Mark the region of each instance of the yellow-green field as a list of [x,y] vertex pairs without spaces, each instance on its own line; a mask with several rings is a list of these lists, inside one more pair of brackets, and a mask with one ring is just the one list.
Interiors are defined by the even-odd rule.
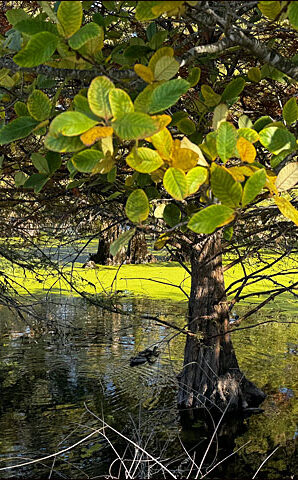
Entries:
[[[75,264],[75,268],[65,267],[61,270],[63,277],[54,271],[40,271],[38,277],[27,271],[25,275],[23,270],[14,268],[10,273],[14,275],[16,290],[23,294],[27,291],[31,293],[59,293],[77,296],[79,291],[83,291],[87,294],[110,294],[116,291],[124,291],[131,294],[141,296],[147,296],[158,299],[169,298],[178,301],[186,300],[190,290],[190,278],[187,272],[178,264],[174,262],[162,262],[157,264],[135,265],[122,265],[121,268],[113,266],[100,266],[95,269],[83,269],[81,264]],[[260,274],[267,275],[267,279],[262,279],[261,281],[245,287],[245,294],[253,292],[257,295],[262,291],[279,287],[272,280],[281,284],[289,286],[295,281],[294,274],[283,274],[285,272],[297,270],[298,259],[292,258],[278,263],[271,269]],[[226,271],[225,280],[227,286],[243,276],[242,267],[238,265]],[[247,273],[262,268],[261,264],[246,264]],[[73,289],[69,282],[73,284]]]

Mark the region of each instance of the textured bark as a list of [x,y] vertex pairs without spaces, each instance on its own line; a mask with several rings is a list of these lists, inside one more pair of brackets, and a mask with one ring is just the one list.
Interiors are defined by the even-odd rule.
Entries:
[[229,327],[229,311],[225,291],[221,252],[221,239],[220,234],[216,233],[193,247],[191,253],[192,280],[189,307],[189,330],[198,336],[188,336],[185,349],[183,369],[179,376],[179,384],[178,403],[180,407],[193,408],[206,406],[207,408],[218,407],[222,410],[227,407],[227,410],[237,410],[245,408],[258,406],[265,397],[264,393],[247,380],[240,370],[229,334],[225,334]]
[[130,241],[127,247],[121,250],[113,257],[110,253],[110,245],[123,232],[119,226],[116,226],[105,231],[99,238],[97,252],[89,256],[89,260],[101,265],[115,265],[123,263],[134,264],[153,262],[156,258],[148,254],[147,244],[145,236],[142,232],[138,232]]

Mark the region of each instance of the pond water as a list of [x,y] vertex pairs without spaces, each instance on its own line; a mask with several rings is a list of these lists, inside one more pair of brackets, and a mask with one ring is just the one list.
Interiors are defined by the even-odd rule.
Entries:
[[[88,304],[84,299],[51,295],[35,307],[40,317],[47,318],[45,328],[41,331],[17,319],[13,313],[4,307],[0,308],[0,461],[0,478],[72,478],[95,478],[109,474],[123,478],[161,478],[163,472],[156,462],[135,448],[133,441],[169,469],[176,478],[189,475],[192,457],[200,464],[209,441],[208,433],[198,421],[191,430],[182,431],[176,404],[177,383],[176,376],[182,365],[185,338],[166,327],[134,317],[110,313]],[[291,478],[295,470],[295,402],[297,398],[297,330],[294,326],[272,323],[235,333],[233,339],[240,365],[246,375],[267,393],[263,413],[246,418],[232,439],[225,431],[233,428],[228,424],[223,425],[212,443],[202,467],[202,474],[239,447],[244,447],[213,470],[207,478],[252,478],[263,461],[274,451],[256,478]],[[163,315],[166,320],[181,326],[185,323],[186,303],[128,296],[119,297],[118,304],[126,311]],[[158,344],[161,353],[155,363],[131,367],[129,359],[141,350]],[[293,313],[281,312],[282,306],[277,304],[250,320],[250,324],[267,319],[293,320]],[[63,454],[17,468],[2,470],[8,466],[29,462],[64,450]],[[85,441],[68,450],[67,449],[90,435]],[[189,478],[196,478],[196,467]]]

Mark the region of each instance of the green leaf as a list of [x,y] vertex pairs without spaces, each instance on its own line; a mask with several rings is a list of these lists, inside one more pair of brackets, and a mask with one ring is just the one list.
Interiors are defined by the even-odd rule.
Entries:
[[55,35],[59,34],[58,33],[57,28],[53,23],[34,19],[27,19],[19,22],[15,25],[15,29],[21,32],[22,33],[29,35],[34,35],[38,33],[47,31]]
[[78,94],[74,97],[73,104],[74,110],[84,114],[85,115],[90,118],[98,121],[98,117],[92,112],[89,106],[88,99],[84,96],[80,94]]
[[181,212],[178,206],[174,204],[170,204],[166,205],[163,211],[163,217],[165,222],[171,227],[173,227],[179,223],[181,219]]
[[211,174],[211,188],[214,195],[216,197],[224,204],[230,207],[235,208],[239,206],[242,195],[242,187],[240,183],[238,183],[228,171],[222,167],[216,165]]
[[184,118],[177,123],[177,127],[178,127],[180,131],[186,135],[190,135],[196,131],[196,127],[194,122],[188,118]]
[[186,178],[188,189],[188,195],[190,195],[198,191],[198,190],[203,183],[207,180],[208,174],[208,170],[203,167],[199,166],[193,168],[187,173]]
[[153,114],[164,110],[175,104],[184,93],[186,93],[189,88],[189,85],[187,81],[183,79],[175,79],[164,83],[155,88],[152,94],[151,99],[149,106],[149,113]]
[[50,117],[52,109],[52,104],[50,99],[45,93],[40,90],[34,90],[29,97],[27,103],[27,107],[30,114],[34,119],[41,121],[48,119]]
[[273,127],[267,127],[260,131],[259,136],[260,134],[260,141],[263,146],[267,148],[270,152],[275,154],[275,155],[279,154],[283,150],[288,150],[286,149],[294,150],[296,146],[296,140],[294,135],[287,130],[283,128]]
[[229,227],[224,228],[223,234],[223,238],[227,241],[230,242],[233,236],[234,230],[232,226],[227,226]]
[[298,162],[291,162],[281,169],[277,176],[275,183],[276,188],[281,192],[282,191],[286,191],[294,187],[298,182]]
[[37,66],[46,62],[52,56],[55,51],[59,41],[58,37],[49,32],[42,32],[36,34],[32,36],[24,48],[13,57],[14,62],[19,66],[28,68]]
[[132,192],[129,196],[127,200],[125,209],[127,217],[134,223],[139,223],[147,219],[149,212],[149,202],[147,197],[145,193],[142,189],[137,189]]
[[94,39],[101,35],[102,35],[103,32],[102,27],[93,22],[91,22],[85,25],[73,35],[69,38],[68,43],[71,48],[75,50],[79,49],[90,40]]
[[0,145],[4,145],[23,138],[27,137],[35,128],[39,122],[32,118],[27,116],[23,116],[25,117],[20,117],[12,121],[0,129]]
[[240,129],[243,128],[247,128],[251,129],[253,127],[253,123],[252,122],[247,115],[241,115],[238,120],[238,125]]
[[104,156],[102,152],[98,150],[92,149],[88,150],[85,150],[73,156],[71,160],[76,169],[80,172],[87,173],[92,172],[92,171],[100,160],[104,158]]
[[174,55],[174,51],[172,47],[163,47],[159,49],[153,54],[153,55],[150,60],[148,66],[151,70],[153,72],[154,72],[156,64],[157,64],[158,60],[165,56],[173,57]]
[[233,99],[239,95],[242,91],[245,85],[245,81],[242,77],[238,77],[234,79],[225,87],[221,99],[223,101],[227,101]]
[[90,119],[90,118],[79,112],[73,111],[67,111],[69,112],[64,112],[57,116],[52,122],[50,126],[50,134],[52,135],[61,134],[65,136],[76,136],[81,134],[85,132],[90,129],[98,123],[98,121]]
[[18,23],[29,18],[27,13],[22,9],[9,9],[5,14],[5,15],[9,23],[14,26]]
[[265,0],[267,1],[260,1],[257,5],[262,14],[271,20],[274,20],[280,12],[281,8],[280,1],[271,1]]
[[257,131],[258,132],[259,132],[266,127],[265,126],[272,122],[274,120],[269,116],[263,116],[256,120],[256,121],[253,126],[253,129]]
[[150,41],[156,33],[157,31],[157,27],[156,22],[151,22],[146,29],[146,36],[148,41]]
[[166,31],[158,31],[152,38],[149,42],[149,45],[151,49],[156,50],[161,47],[161,46],[168,36],[168,32]]
[[187,183],[186,176],[183,170],[171,167],[167,169],[163,178],[163,185],[166,190],[174,199],[182,201],[186,197],[188,188]]
[[224,163],[229,159],[235,155],[235,150],[237,141],[236,136],[236,130],[231,123],[227,122],[223,122],[220,126],[217,133],[216,144],[217,151],[219,156]]
[[254,143],[259,140],[259,134],[253,129],[245,127],[246,128],[239,128],[236,133],[237,133],[238,139],[241,137],[245,138],[247,140],[252,143]]
[[273,169],[274,169],[288,156],[291,152],[291,150],[284,150],[277,155],[272,155],[272,156],[270,160],[270,164]]
[[[110,183],[114,183],[116,179],[117,175],[117,168],[115,165],[107,174],[107,181]],[[121,193],[120,194],[121,196]]]
[[27,188],[34,189],[35,193],[39,193],[42,189],[49,179],[48,175],[44,174],[37,173],[30,176],[26,181],[22,187]]
[[82,21],[83,13],[82,5],[80,1],[61,1],[57,12],[57,16],[62,32],[61,32],[65,38],[69,38],[73,35],[80,29]]
[[222,103],[215,107],[213,116],[212,127],[215,131],[216,130],[219,128],[220,124],[224,122],[226,119],[228,112],[228,107],[226,106],[227,105]]
[[116,88],[113,88],[109,93],[109,101],[112,113],[114,119],[116,119],[128,113],[133,112],[134,112],[134,106],[129,96],[124,90]]
[[162,56],[157,62],[155,66],[154,72],[154,76],[156,81],[170,80],[178,71],[180,67],[180,64],[173,57],[167,56]]
[[31,155],[31,159],[34,166],[38,171],[40,173],[48,175],[50,172],[46,158],[42,156],[43,155],[36,153],[34,153]]
[[285,74],[279,70],[268,64],[264,64],[261,69],[262,80],[264,78],[270,78],[279,82],[284,82],[285,80],[284,81]]
[[49,77],[43,74],[39,74],[37,77],[36,84],[37,87],[42,89],[47,88],[51,88],[55,86],[56,84],[56,83],[55,79]]
[[145,45],[130,45],[130,46],[126,48],[124,52],[124,56],[129,60],[134,60],[139,59],[145,56],[150,52],[152,51],[151,48]]
[[121,234],[110,246],[110,255],[115,256],[120,250],[126,246],[135,234],[137,229],[133,228]]
[[256,83],[257,83],[261,80],[262,76],[260,69],[257,67],[254,67],[250,68],[247,74],[247,75],[249,79],[250,80]]
[[288,126],[289,125],[290,125],[298,120],[298,107],[297,102],[295,97],[293,97],[287,101],[283,108],[283,110],[282,114],[284,119]]
[[134,102],[134,105],[135,111],[138,111],[146,113],[148,112],[151,99],[152,93],[157,86],[158,85],[150,84],[137,96]]
[[212,233],[219,227],[224,225],[228,223],[234,219],[234,210],[224,205],[212,205],[194,214],[188,223],[188,228],[197,233],[203,233],[207,234]]
[[57,19],[56,15],[50,6],[48,1],[39,1],[40,5],[47,16],[48,17],[55,23],[58,23],[58,19]]
[[211,132],[206,135],[205,139],[205,143],[201,144],[200,147],[207,156],[213,161],[218,155],[216,146],[217,132]]
[[14,109],[16,113],[19,117],[24,116],[30,116],[26,105],[24,102],[18,101],[14,104]]
[[93,79],[88,90],[88,94],[87,95],[90,108],[93,113],[100,117],[102,117],[107,120],[112,117],[112,114],[109,102],[109,91],[115,88],[114,84],[105,76],[100,76]]
[[154,19],[158,17],[158,15],[153,14],[152,9],[152,8],[160,3],[159,1],[139,1],[136,8],[135,19],[141,21],[146,21]]
[[201,69],[198,67],[193,67],[190,71],[190,72],[186,80],[190,85],[190,87],[192,87],[196,86],[200,79],[201,73]]
[[50,151],[46,153],[46,158],[48,165],[48,167],[50,174],[54,173],[56,170],[60,168],[61,164],[61,156],[60,154],[55,152]]
[[209,107],[213,107],[217,105],[218,105],[221,100],[221,95],[217,94],[209,85],[205,85],[205,84],[201,86],[201,91],[202,95],[204,98],[204,103]]
[[149,137],[158,131],[159,128],[157,123],[148,115],[144,113],[138,112],[131,112],[121,117],[111,124],[115,132],[121,139],[127,140],[140,139],[144,138]]
[[81,141],[79,137],[66,137],[59,133],[57,134],[53,134],[49,133],[45,138],[44,143],[45,147],[49,150],[56,152],[66,153],[67,152],[75,152],[86,147]]
[[243,193],[242,201],[242,205],[245,206],[249,203],[256,198],[256,197],[262,190],[266,182],[266,173],[265,169],[261,169],[257,171],[254,174],[248,178],[244,186]]
[[28,179],[28,175],[20,171],[15,174],[15,184],[17,187],[22,186],[23,186],[27,179]]
[[291,2],[288,8],[288,17],[291,24],[294,28],[298,29],[298,5],[296,1],[291,1]]
[[135,170],[142,173],[150,173],[154,171],[163,165],[163,161],[159,154],[154,150],[144,147],[142,147],[137,149],[133,149],[127,157],[126,160],[127,164]]

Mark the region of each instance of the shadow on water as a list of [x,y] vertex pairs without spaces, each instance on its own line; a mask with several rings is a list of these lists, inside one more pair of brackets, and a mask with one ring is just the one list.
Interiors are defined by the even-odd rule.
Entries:
[[[0,468],[40,458],[69,447],[103,426],[101,418],[116,431],[107,428],[56,458],[12,470],[0,471],[0,478],[92,478],[110,473],[115,476],[126,477],[125,467],[136,478],[161,478],[161,468],[115,432],[120,432],[166,465],[177,478],[186,476],[192,467],[190,478],[196,478],[197,470],[191,459],[199,466],[209,444],[201,469],[202,475],[239,447],[245,446],[226,461],[218,465],[206,478],[252,478],[258,467],[275,448],[280,447],[264,465],[258,478],[290,478],[294,471],[294,438],[296,430],[294,420],[295,388],[297,384],[295,377],[296,345],[294,327],[273,324],[240,332],[234,335],[234,342],[241,367],[247,376],[265,390],[268,396],[263,406],[263,414],[244,418],[224,417],[210,444],[210,438],[219,420],[208,415],[197,419],[191,426],[181,420],[176,407],[177,375],[182,365],[184,338],[175,335],[169,328],[136,318],[120,316],[86,304],[83,300],[70,298],[53,297],[40,307],[39,316],[47,319],[47,327],[40,334],[29,326],[21,323],[6,309],[0,309],[0,433]],[[186,312],[186,304],[129,297],[118,300],[127,312],[138,311],[161,315],[168,321],[183,325]],[[157,345],[162,352],[155,363],[131,367],[129,359],[145,348]],[[115,450],[124,460],[126,467],[116,458]]]

